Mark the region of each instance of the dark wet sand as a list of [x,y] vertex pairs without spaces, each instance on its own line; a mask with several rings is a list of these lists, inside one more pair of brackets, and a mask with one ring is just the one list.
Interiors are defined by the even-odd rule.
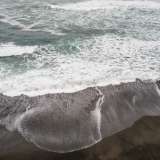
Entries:
[[13,152],[8,154],[2,155],[0,156],[0,160],[56,160],[160,160],[160,117],[144,117],[139,120],[135,122],[133,126],[117,133],[100,141],[100,142],[93,146],[89,148],[74,152],[68,153],[63,154],[50,152],[40,149],[32,144],[21,140],[19,144],[17,144],[13,150],[12,146],[8,148],[8,152]]

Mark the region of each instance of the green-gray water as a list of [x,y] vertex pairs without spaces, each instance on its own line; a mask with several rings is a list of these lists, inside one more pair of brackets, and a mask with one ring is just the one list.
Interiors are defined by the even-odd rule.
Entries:
[[45,1],[39,0],[34,1],[28,0],[1,0],[0,3],[0,93],[11,95],[15,95],[23,93],[28,95],[48,93],[52,92],[69,91],[79,89],[97,84],[112,83],[116,81],[128,81],[135,78],[150,79],[155,79],[160,77],[160,0],[119,0],[115,1],[111,0],[93,0],[89,1],[67,0],[49,0]]

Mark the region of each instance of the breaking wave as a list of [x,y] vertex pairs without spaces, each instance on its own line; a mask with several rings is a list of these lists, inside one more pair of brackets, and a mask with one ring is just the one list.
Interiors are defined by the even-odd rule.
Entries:
[[142,7],[153,8],[158,8],[160,7],[159,3],[158,3],[151,1],[126,1],[116,0],[112,1],[108,0],[109,1],[103,0],[98,1],[94,0],[90,0],[92,1],[86,1],[78,3],[73,3],[61,5],[56,5],[50,4],[50,7],[53,9],[61,9],[65,10],[82,11],[98,10],[107,9],[112,9],[124,6],[128,7],[132,6],[133,7],[144,8]]
[[31,54],[35,51],[37,47],[35,46],[17,46],[12,43],[7,43],[9,44],[0,44],[0,57],[12,56],[26,54]]

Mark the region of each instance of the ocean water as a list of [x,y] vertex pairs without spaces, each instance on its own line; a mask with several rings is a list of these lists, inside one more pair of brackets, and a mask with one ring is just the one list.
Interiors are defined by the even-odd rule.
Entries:
[[131,81],[136,78],[147,79],[156,79],[160,77],[160,0],[89,0],[85,1],[81,0],[35,0],[34,2],[31,0],[1,0],[0,3],[0,93],[12,96],[23,94],[31,96],[48,93],[61,92],[68,92],[82,89],[91,86],[103,84],[114,83],[118,81]]

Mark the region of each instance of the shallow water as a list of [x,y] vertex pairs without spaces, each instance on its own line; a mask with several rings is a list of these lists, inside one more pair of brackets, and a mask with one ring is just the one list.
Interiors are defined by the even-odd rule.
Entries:
[[[49,151],[61,153],[71,152],[91,147],[104,139],[133,125],[136,121],[145,116],[160,116],[160,81],[154,82],[137,80],[136,82],[122,83],[119,85],[113,85],[92,87],[73,93],[64,93],[48,94],[39,96],[31,97],[24,95],[11,97],[0,94],[0,126],[4,126],[7,130],[7,135],[12,138],[15,132],[19,132],[27,142],[31,142],[40,148]],[[3,145],[7,147],[8,146],[7,139],[5,141],[3,138],[6,132],[2,130],[2,133],[0,137],[0,149],[4,150]],[[17,140],[10,144],[17,145]]]

